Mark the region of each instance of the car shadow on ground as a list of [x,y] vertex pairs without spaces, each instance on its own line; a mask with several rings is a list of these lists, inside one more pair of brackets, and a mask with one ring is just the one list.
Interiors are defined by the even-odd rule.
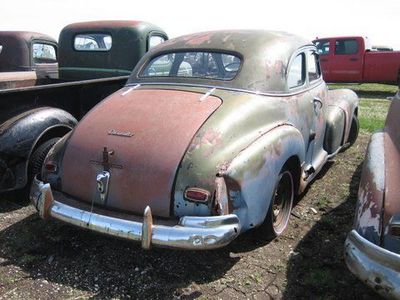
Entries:
[[[200,291],[186,291],[187,287],[194,284],[210,283],[221,278],[240,261],[242,253],[249,252],[268,244],[270,240],[264,237],[262,229],[255,229],[243,234],[225,248],[212,251],[180,251],[157,249],[146,251],[142,250],[138,244],[109,237],[86,231],[55,221],[45,221],[40,219],[36,213],[12,225],[0,232],[0,257],[4,259],[0,266],[11,265],[20,266],[32,279],[43,279],[54,284],[71,287],[76,290],[89,291],[101,298],[123,297],[127,295],[136,298],[172,298],[179,295],[181,299],[202,296]],[[323,177],[333,164],[328,161],[316,179]],[[296,202],[301,201],[306,192]]]
[[349,193],[347,199],[341,204],[335,208],[324,213],[321,218],[308,232],[293,251],[287,267],[287,286],[284,295],[284,299],[296,299],[300,298],[315,299],[379,299],[379,296],[362,284],[346,267],[343,254],[344,247],[344,243],[347,233],[351,230],[353,222],[359,181],[362,167],[362,162],[353,173],[349,187]]
[[0,200],[1,198],[0,205],[0,213],[5,213],[10,212],[21,209],[21,208],[26,206],[30,204],[30,203],[26,195],[23,197],[18,194],[14,193],[2,193],[4,194],[0,194]]
[[[0,267],[9,265],[18,266],[34,280],[39,279],[80,290],[93,292],[98,297],[103,298],[120,297],[125,294],[135,298],[172,298],[178,294],[185,293],[184,289],[193,283],[199,284],[211,282],[222,277],[240,258],[231,254],[237,245],[236,241],[227,247],[212,251],[180,251],[157,249],[146,251],[142,250],[138,244],[109,237],[86,231],[55,221],[45,221],[39,218],[37,214],[32,214],[0,232]],[[193,298],[202,294],[196,290],[193,294],[186,294],[185,297]]]

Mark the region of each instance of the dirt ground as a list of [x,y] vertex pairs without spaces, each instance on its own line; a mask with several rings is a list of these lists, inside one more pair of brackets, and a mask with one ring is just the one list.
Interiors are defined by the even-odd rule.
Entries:
[[118,240],[75,228],[55,221],[44,221],[39,218],[32,207],[26,203],[0,199],[0,299],[47,299],[126,298],[171,299],[213,298],[218,299],[320,299],[378,299],[377,295],[356,279],[346,268],[343,258],[343,246],[346,234],[351,228],[361,167],[369,135],[362,132],[355,145],[339,155],[323,169],[319,177],[299,200],[292,213],[289,228],[281,237],[271,241],[264,240],[261,232],[256,230],[244,234],[227,247],[219,250],[200,252],[176,251],[160,249],[144,251],[135,243]]

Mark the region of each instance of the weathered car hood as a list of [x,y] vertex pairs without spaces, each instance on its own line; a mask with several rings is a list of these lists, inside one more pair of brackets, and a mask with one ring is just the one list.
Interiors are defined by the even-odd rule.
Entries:
[[222,101],[217,97],[209,96],[204,100],[204,94],[169,90],[140,90],[127,87],[112,95],[94,108],[76,127],[66,147],[61,170],[62,191],[86,202],[97,201],[96,193],[97,187],[96,178],[98,174],[104,170],[104,163],[103,152],[104,148],[115,153],[109,156],[110,170],[111,174],[107,201],[105,205],[111,208],[119,209],[142,214],[144,209],[149,204],[154,215],[165,217],[170,216],[171,196],[176,172],[182,158],[196,132],[212,113],[221,105]]

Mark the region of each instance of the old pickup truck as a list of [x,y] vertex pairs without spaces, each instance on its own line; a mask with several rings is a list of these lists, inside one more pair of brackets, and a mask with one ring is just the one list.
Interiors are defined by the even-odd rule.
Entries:
[[315,44],[319,53],[324,80],[328,82],[357,83],[378,83],[399,84],[400,78],[400,51],[373,51],[367,38],[355,36],[348,37],[338,37],[320,38],[313,41]]
[[40,33],[23,31],[0,31],[0,89],[28,86],[47,83],[52,79],[58,78],[58,71],[57,52],[58,46],[56,40],[46,35]]
[[[6,61],[12,62],[15,55],[20,56],[15,59],[14,70],[10,64],[2,76],[4,89],[0,90],[0,193],[24,188],[35,173],[37,173],[48,150],[58,139],[72,129],[85,113],[102,99],[122,87],[126,83],[128,76],[140,58],[152,47],[167,39],[166,33],[157,26],[145,22],[131,21],[102,21],[70,24],[60,32],[59,45],[44,35],[18,32],[5,34],[11,38],[2,40],[0,57]],[[52,71],[56,70],[58,60],[58,76],[53,72],[41,72],[43,65],[52,65]],[[13,80],[5,80],[11,73]],[[19,76],[24,79],[22,84],[18,80]],[[32,78],[28,83],[25,78]]]

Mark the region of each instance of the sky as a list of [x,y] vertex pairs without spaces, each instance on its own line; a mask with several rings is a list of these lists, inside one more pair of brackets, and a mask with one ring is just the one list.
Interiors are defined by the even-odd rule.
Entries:
[[159,26],[165,30],[171,38],[190,33],[218,29],[264,29],[284,31],[297,34],[311,40],[317,37],[352,35],[368,36],[372,45],[385,45],[400,50],[400,0],[337,0],[333,1],[321,0],[263,0],[259,1],[207,0],[196,1],[172,0],[65,0],[19,0],[7,1],[3,0],[0,11],[0,30],[20,30],[35,31],[51,35],[57,39],[61,29],[68,24],[76,22],[99,20],[140,20],[150,22]]

